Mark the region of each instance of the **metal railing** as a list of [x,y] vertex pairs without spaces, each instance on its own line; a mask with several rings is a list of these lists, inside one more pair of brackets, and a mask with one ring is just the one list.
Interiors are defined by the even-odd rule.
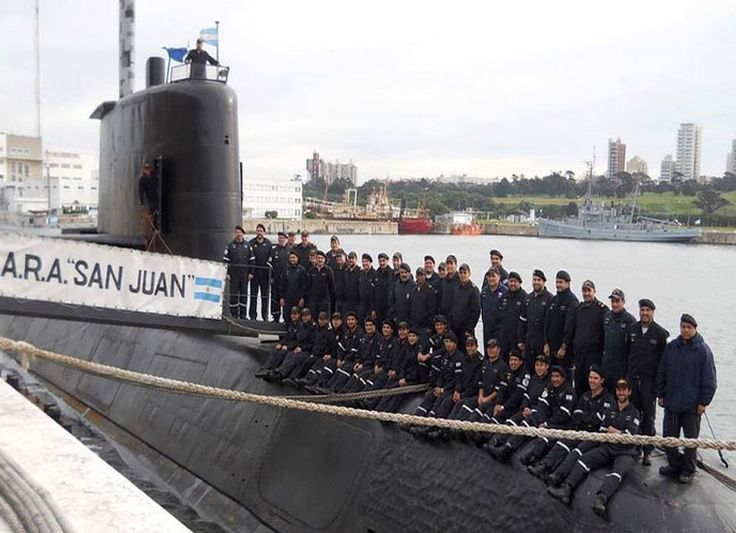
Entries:
[[226,66],[215,66],[207,64],[202,64],[189,63],[172,66],[170,72],[170,82],[175,82],[192,79],[221,82],[222,83],[227,83],[230,68]]

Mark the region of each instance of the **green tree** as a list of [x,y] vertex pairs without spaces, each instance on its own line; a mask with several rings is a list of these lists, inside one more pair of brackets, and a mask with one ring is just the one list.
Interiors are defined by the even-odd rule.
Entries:
[[712,214],[723,206],[730,204],[730,201],[722,197],[720,192],[713,189],[706,189],[698,192],[697,196],[696,205],[706,214]]

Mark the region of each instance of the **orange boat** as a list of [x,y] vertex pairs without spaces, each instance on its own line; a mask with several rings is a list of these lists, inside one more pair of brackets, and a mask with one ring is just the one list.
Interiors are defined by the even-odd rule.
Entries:
[[465,224],[456,224],[452,226],[451,231],[452,235],[461,236],[477,236],[482,234],[482,226],[476,222]]

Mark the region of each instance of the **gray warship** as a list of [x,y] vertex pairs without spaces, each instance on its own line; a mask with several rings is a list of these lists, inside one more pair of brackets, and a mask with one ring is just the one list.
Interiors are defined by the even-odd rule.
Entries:
[[[656,455],[652,468],[635,468],[609,505],[610,521],[601,520],[589,509],[603,473],[593,473],[579,488],[572,506],[548,498],[543,483],[527,474],[519,464],[499,464],[478,448],[457,442],[435,443],[414,439],[394,426],[371,421],[182,395],[98,377],[38,359],[30,369],[50,391],[115,442],[123,453],[164,482],[174,493],[230,531],[337,532],[401,532],[517,530],[555,532],[649,532],[736,531],[735,491],[709,472],[702,472],[692,487],[669,482],[656,473],[664,458]],[[223,244],[241,217],[236,95],[220,76],[161,83],[160,65],[153,64],[148,88],[100,106],[94,116],[101,120],[100,232],[92,240],[122,247],[141,248],[135,170],[144,160],[159,159],[162,176],[162,235],[175,255],[219,261]],[[0,334],[41,348],[124,369],[225,388],[271,395],[289,394],[287,389],[253,378],[269,351],[257,335],[280,330],[279,325],[183,317],[0,296]],[[407,396],[401,411],[412,413],[420,398]]]

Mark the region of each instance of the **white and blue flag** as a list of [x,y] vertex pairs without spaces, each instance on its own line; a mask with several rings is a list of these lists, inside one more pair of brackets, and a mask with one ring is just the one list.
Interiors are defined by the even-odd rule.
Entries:
[[202,300],[219,304],[221,300],[223,291],[224,282],[220,279],[208,277],[203,277],[197,276],[195,279],[195,285],[194,300]]
[[200,39],[206,44],[213,46],[218,46],[219,39],[217,27],[212,27],[210,28],[203,28],[200,32]]

